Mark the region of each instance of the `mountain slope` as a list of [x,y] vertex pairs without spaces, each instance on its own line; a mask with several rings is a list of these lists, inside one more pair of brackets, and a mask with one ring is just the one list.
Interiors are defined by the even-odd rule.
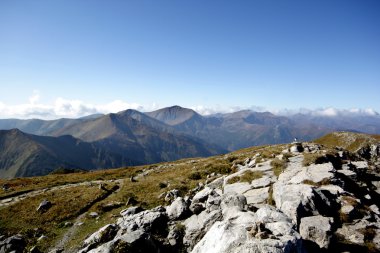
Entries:
[[359,133],[347,132],[333,132],[315,140],[314,142],[330,147],[341,147],[348,150],[353,152],[359,149],[372,144],[376,144],[380,143],[380,135],[372,135]]
[[187,134],[195,136],[208,142],[225,148],[231,151],[255,145],[278,144],[292,141],[296,137],[303,140],[310,140],[322,136],[332,130],[326,127],[320,128],[310,123],[302,125],[286,117],[278,116],[268,112],[255,112],[248,110],[240,111],[232,113],[212,115],[205,117],[189,109],[174,106],[147,113],[146,114],[154,118],[170,125],[177,130]]
[[178,125],[186,121],[199,114],[194,111],[190,109],[185,108],[178,106],[173,106],[171,107],[164,108],[151,112],[150,112],[145,113],[149,116],[167,124],[172,126],[174,125]]
[[[0,228],[2,232],[1,246],[10,248],[18,243],[22,251],[36,245],[41,252],[61,251],[68,252],[122,252],[219,252],[227,253],[253,251],[264,252],[380,252],[380,222],[380,144],[375,145],[377,151],[368,159],[360,152],[349,152],[343,149],[330,148],[311,142],[253,147],[214,157],[185,159],[173,162],[84,173],[75,173],[63,175],[52,175],[27,179],[0,180],[0,184],[8,190],[0,191]],[[36,207],[48,201],[52,204],[40,212],[36,212]],[[42,232],[50,240],[39,240]],[[71,225],[80,222],[82,226]],[[354,133],[344,133],[349,137]],[[366,144],[366,138],[360,144]],[[367,136],[370,141],[374,136]]]
[[67,127],[55,132],[55,136],[66,134],[70,134],[77,138],[103,146],[115,153],[124,154],[128,157],[132,157],[140,164],[173,160],[188,157],[207,156],[224,152],[224,150],[213,145],[209,145],[198,139],[178,133],[175,129],[163,123],[135,110],[127,110],[116,114],[109,114],[99,118]]
[[29,119],[25,120],[17,119],[0,119],[0,130],[8,130],[16,128],[26,133],[38,135],[48,135],[52,132],[56,131],[65,127],[96,118],[102,116],[98,114],[93,114],[95,115],[91,115],[81,118],[75,119],[71,119],[63,118],[55,120],[51,120]]
[[44,175],[49,173],[59,168],[67,168],[94,169],[112,167],[118,167],[131,162],[123,158],[119,155],[109,153],[93,144],[86,143],[70,136],[53,137],[37,136],[24,133],[17,129],[10,130],[0,130],[0,177],[5,178]]

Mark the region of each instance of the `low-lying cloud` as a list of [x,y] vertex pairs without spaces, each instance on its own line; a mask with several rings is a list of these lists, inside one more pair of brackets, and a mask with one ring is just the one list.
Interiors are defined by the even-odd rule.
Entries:
[[[38,91],[34,91],[27,103],[15,105],[9,105],[5,104],[0,101],[0,118],[15,118],[26,119],[35,118],[46,119],[69,118],[76,118],[99,113],[105,114],[118,112],[128,109],[133,109],[145,112],[155,110],[161,108],[158,104],[146,105],[135,103],[131,103],[121,100],[116,100],[103,104],[97,104],[87,103],[81,100],[64,99],[60,97],[55,99],[52,104],[45,104],[40,102],[40,95]],[[255,106],[248,107],[232,106],[223,106],[219,105],[213,106],[208,106],[199,105],[188,107],[203,115],[210,115],[220,113],[230,113],[243,110],[250,110],[260,112],[268,111],[278,115],[282,115],[287,116],[299,113],[314,116],[330,117],[343,116],[379,116],[379,113],[370,108],[363,109],[359,108],[347,109],[337,109],[332,107],[313,109],[307,109],[303,108],[295,110],[283,109],[279,110],[275,110],[263,107]]]
[[45,119],[68,118],[76,118],[98,113],[111,113],[129,109],[143,110],[145,108],[141,105],[136,103],[130,103],[120,100],[115,100],[105,104],[93,104],[78,100],[65,99],[60,97],[55,99],[55,101],[51,104],[45,104],[40,102],[40,96],[38,92],[34,91],[32,96],[29,99],[27,103],[16,105],[7,105],[1,102],[0,103],[0,118],[19,118],[23,119],[38,118]]

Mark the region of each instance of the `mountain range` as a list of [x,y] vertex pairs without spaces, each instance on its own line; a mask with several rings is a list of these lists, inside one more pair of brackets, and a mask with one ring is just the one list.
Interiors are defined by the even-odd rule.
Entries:
[[314,139],[336,130],[344,130],[376,134],[380,134],[380,116],[316,116],[305,114],[297,114],[289,116],[283,116],[275,115],[269,112],[258,112],[247,110],[230,113],[202,116],[193,110],[177,106],[173,106],[150,112],[140,112],[133,109],[105,115],[98,114],[76,119],[43,120],[37,119],[22,120],[18,119],[0,119],[0,141],[0,177],[6,178],[13,177],[41,175],[47,174],[59,168],[66,168],[95,169],[154,163],[164,161],[170,161],[188,157],[202,157],[224,153],[251,146],[284,143],[290,142],[296,137],[300,140],[306,141]]

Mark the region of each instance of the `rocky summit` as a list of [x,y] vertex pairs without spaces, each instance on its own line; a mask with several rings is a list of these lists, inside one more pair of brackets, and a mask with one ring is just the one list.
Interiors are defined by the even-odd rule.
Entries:
[[[185,191],[178,184],[176,189],[161,185],[163,192],[159,197],[163,204],[150,208],[143,208],[135,196],[130,197],[126,207],[121,206],[120,211],[101,225],[97,231],[90,233],[73,248],[53,244],[47,252],[75,252],[88,253],[127,252],[183,252],[204,253],[271,252],[275,253],[292,252],[380,252],[380,143],[364,146],[354,152],[348,151],[340,147],[329,148],[318,143],[294,143],[272,147],[258,148],[252,151],[242,150],[238,160],[232,153],[217,158],[232,161],[228,173],[214,172],[198,179],[196,187]],[[26,246],[26,235],[21,234],[0,237],[0,252],[19,252],[37,249]],[[137,182],[147,175],[157,173],[157,167],[152,167],[133,177]],[[187,160],[187,164],[195,164],[195,160]],[[46,212],[55,207],[53,203]],[[97,218],[92,218],[92,223],[96,223]]]

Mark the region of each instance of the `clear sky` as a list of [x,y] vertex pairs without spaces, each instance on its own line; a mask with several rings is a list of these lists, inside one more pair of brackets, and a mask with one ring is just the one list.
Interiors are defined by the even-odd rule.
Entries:
[[105,112],[131,108],[146,110],[178,104],[187,107],[197,108],[200,112],[260,107],[272,109],[325,108],[349,109],[354,108],[370,108],[380,112],[380,0],[325,0],[311,1],[299,0],[195,1],[125,0],[114,1],[80,0],[47,0],[27,1],[1,0],[0,5],[0,117],[33,117],[76,116],[100,111]]

